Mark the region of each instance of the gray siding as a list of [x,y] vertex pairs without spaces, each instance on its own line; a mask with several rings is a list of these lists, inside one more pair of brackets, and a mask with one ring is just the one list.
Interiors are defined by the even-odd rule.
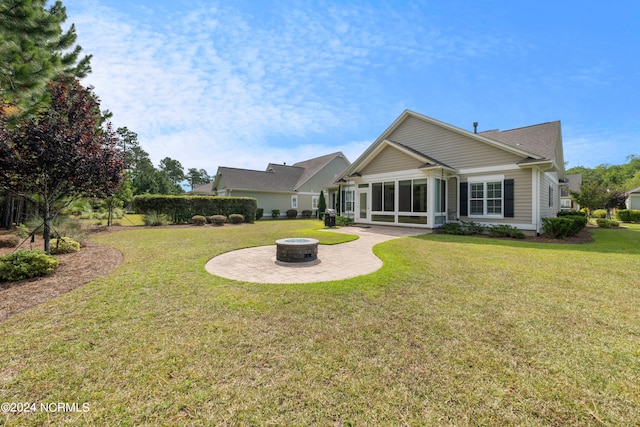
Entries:
[[313,176],[299,187],[297,191],[304,192],[314,192],[319,194],[321,190],[325,190],[328,186],[334,182],[338,175],[340,175],[350,164],[342,157],[337,157],[333,159]]
[[[559,200],[559,189],[545,173],[541,173],[540,184],[540,213],[542,218],[549,217],[555,217],[557,213],[560,209]],[[550,206],[549,199],[549,191],[550,187],[553,188],[553,204],[554,205]]]
[[[505,179],[514,179],[514,218],[504,218],[499,220],[486,218],[486,220],[479,217],[461,217],[461,219],[467,221],[471,220],[475,222],[498,222],[508,224],[531,224],[532,212],[532,171],[529,169],[524,169],[520,170],[511,170],[503,172],[496,172],[504,175]],[[466,182],[470,176],[481,177],[481,174],[465,175],[460,178],[460,182]]]
[[366,175],[415,169],[424,164],[424,163],[408,155],[393,147],[387,146],[362,170],[361,174]]
[[450,130],[423,121],[413,117],[409,117],[390,134],[388,139],[408,146],[418,151],[450,166],[460,169],[493,165],[512,164],[522,160],[522,156],[518,156],[487,144],[462,135]]

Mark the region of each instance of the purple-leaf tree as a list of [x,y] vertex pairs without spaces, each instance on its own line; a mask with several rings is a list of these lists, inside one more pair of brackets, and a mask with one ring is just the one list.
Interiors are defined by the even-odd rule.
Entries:
[[49,108],[37,116],[8,127],[4,116],[0,120],[0,188],[26,196],[38,195],[43,208],[45,250],[49,255],[51,222],[56,213],[54,206],[63,199],[67,200],[82,197],[110,197],[119,189],[123,176],[123,155],[117,148],[118,138],[109,123],[105,123],[99,109],[99,101],[90,88],[84,88],[75,78],[66,78],[49,84],[51,103]]

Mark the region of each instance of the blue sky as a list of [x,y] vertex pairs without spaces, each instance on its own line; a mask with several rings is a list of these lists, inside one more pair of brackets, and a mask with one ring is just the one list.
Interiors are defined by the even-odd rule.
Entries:
[[264,169],[269,162],[292,163],[340,150],[353,162],[406,108],[468,130],[476,120],[481,130],[514,128],[556,120],[562,121],[565,159],[569,167],[627,163],[627,155],[640,155],[640,1],[613,0],[608,2],[491,0],[459,1],[263,1],[65,0],[69,23],[74,23],[84,52],[92,54],[93,72],[84,82],[94,86],[104,108],[113,111],[113,124],[138,132],[140,143],[156,164],[164,157],[178,159],[185,168],[203,168],[213,175],[218,166]]

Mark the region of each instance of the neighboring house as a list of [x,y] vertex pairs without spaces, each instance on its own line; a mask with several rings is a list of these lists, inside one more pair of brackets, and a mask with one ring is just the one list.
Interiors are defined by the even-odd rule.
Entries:
[[403,112],[341,176],[341,189],[354,201],[352,210],[344,212],[360,223],[436,228],[450,221],[470,221],[486,224],[509,224],[530,234],[542,232],[542,217],[555,216],[560,207],[560,185],[565,179],[561,126],[559,121],[504,131],[495,130],[477,133],[468,131],[407,110]]
[[582,184],[582,173],[576,174],[567,174],[566,177],[565,184],[561,186],[561,199],[560,204],[561,210],[568,210],[579,211],[581,207],[572,199],[571,192],[580,192],[580,188]]
[[627,197],[625,201],[626,208],[630,210],[640,210],[640,187],[637,188],[632,190],[627,193]]
[[258,208],[263,208],[265,217],[271,216],[272,210],[279,210],[283,216],[290,209],[296,209],[299,214],[304,210],[317,211],[320,192],[324,191],[327,203],[329,202],[328,194],[332,189],[337,188],[336,179],[350,164],[344,155],[340,152],[330,154],[290,165],[270,163],[265,171],[242,169],[227,167],[219,167],[212,183],[198,186],[189,193],[195,194],[242,197],[255,197],[258,201]]

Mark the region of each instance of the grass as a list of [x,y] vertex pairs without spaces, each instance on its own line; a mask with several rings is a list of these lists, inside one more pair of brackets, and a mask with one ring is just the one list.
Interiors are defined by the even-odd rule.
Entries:
[[625,230],[593,230],[595,242],[587,245],[546,244],[446,235],[431,235],[393,240],[374,248],[386,264],[378,272],[349,280],[299,285],[263,285],[228,280],[207,274],[202,266],[214,255],[237,248],[271,243],[278,238],[295,236],[319,238],[322,243],[338,243],[342,236],[313,230],[322,226],[316,221],[271,221],[236,227],[132,229],[99,236],[100,242],[122,250],[126,262],[114,273],[0,324],[0,395],[5,402],[89,402],[89,412],[4,415],[4,425],[319,425],[416,425],[635,426],[640,418],[640,226],[634,225]]

